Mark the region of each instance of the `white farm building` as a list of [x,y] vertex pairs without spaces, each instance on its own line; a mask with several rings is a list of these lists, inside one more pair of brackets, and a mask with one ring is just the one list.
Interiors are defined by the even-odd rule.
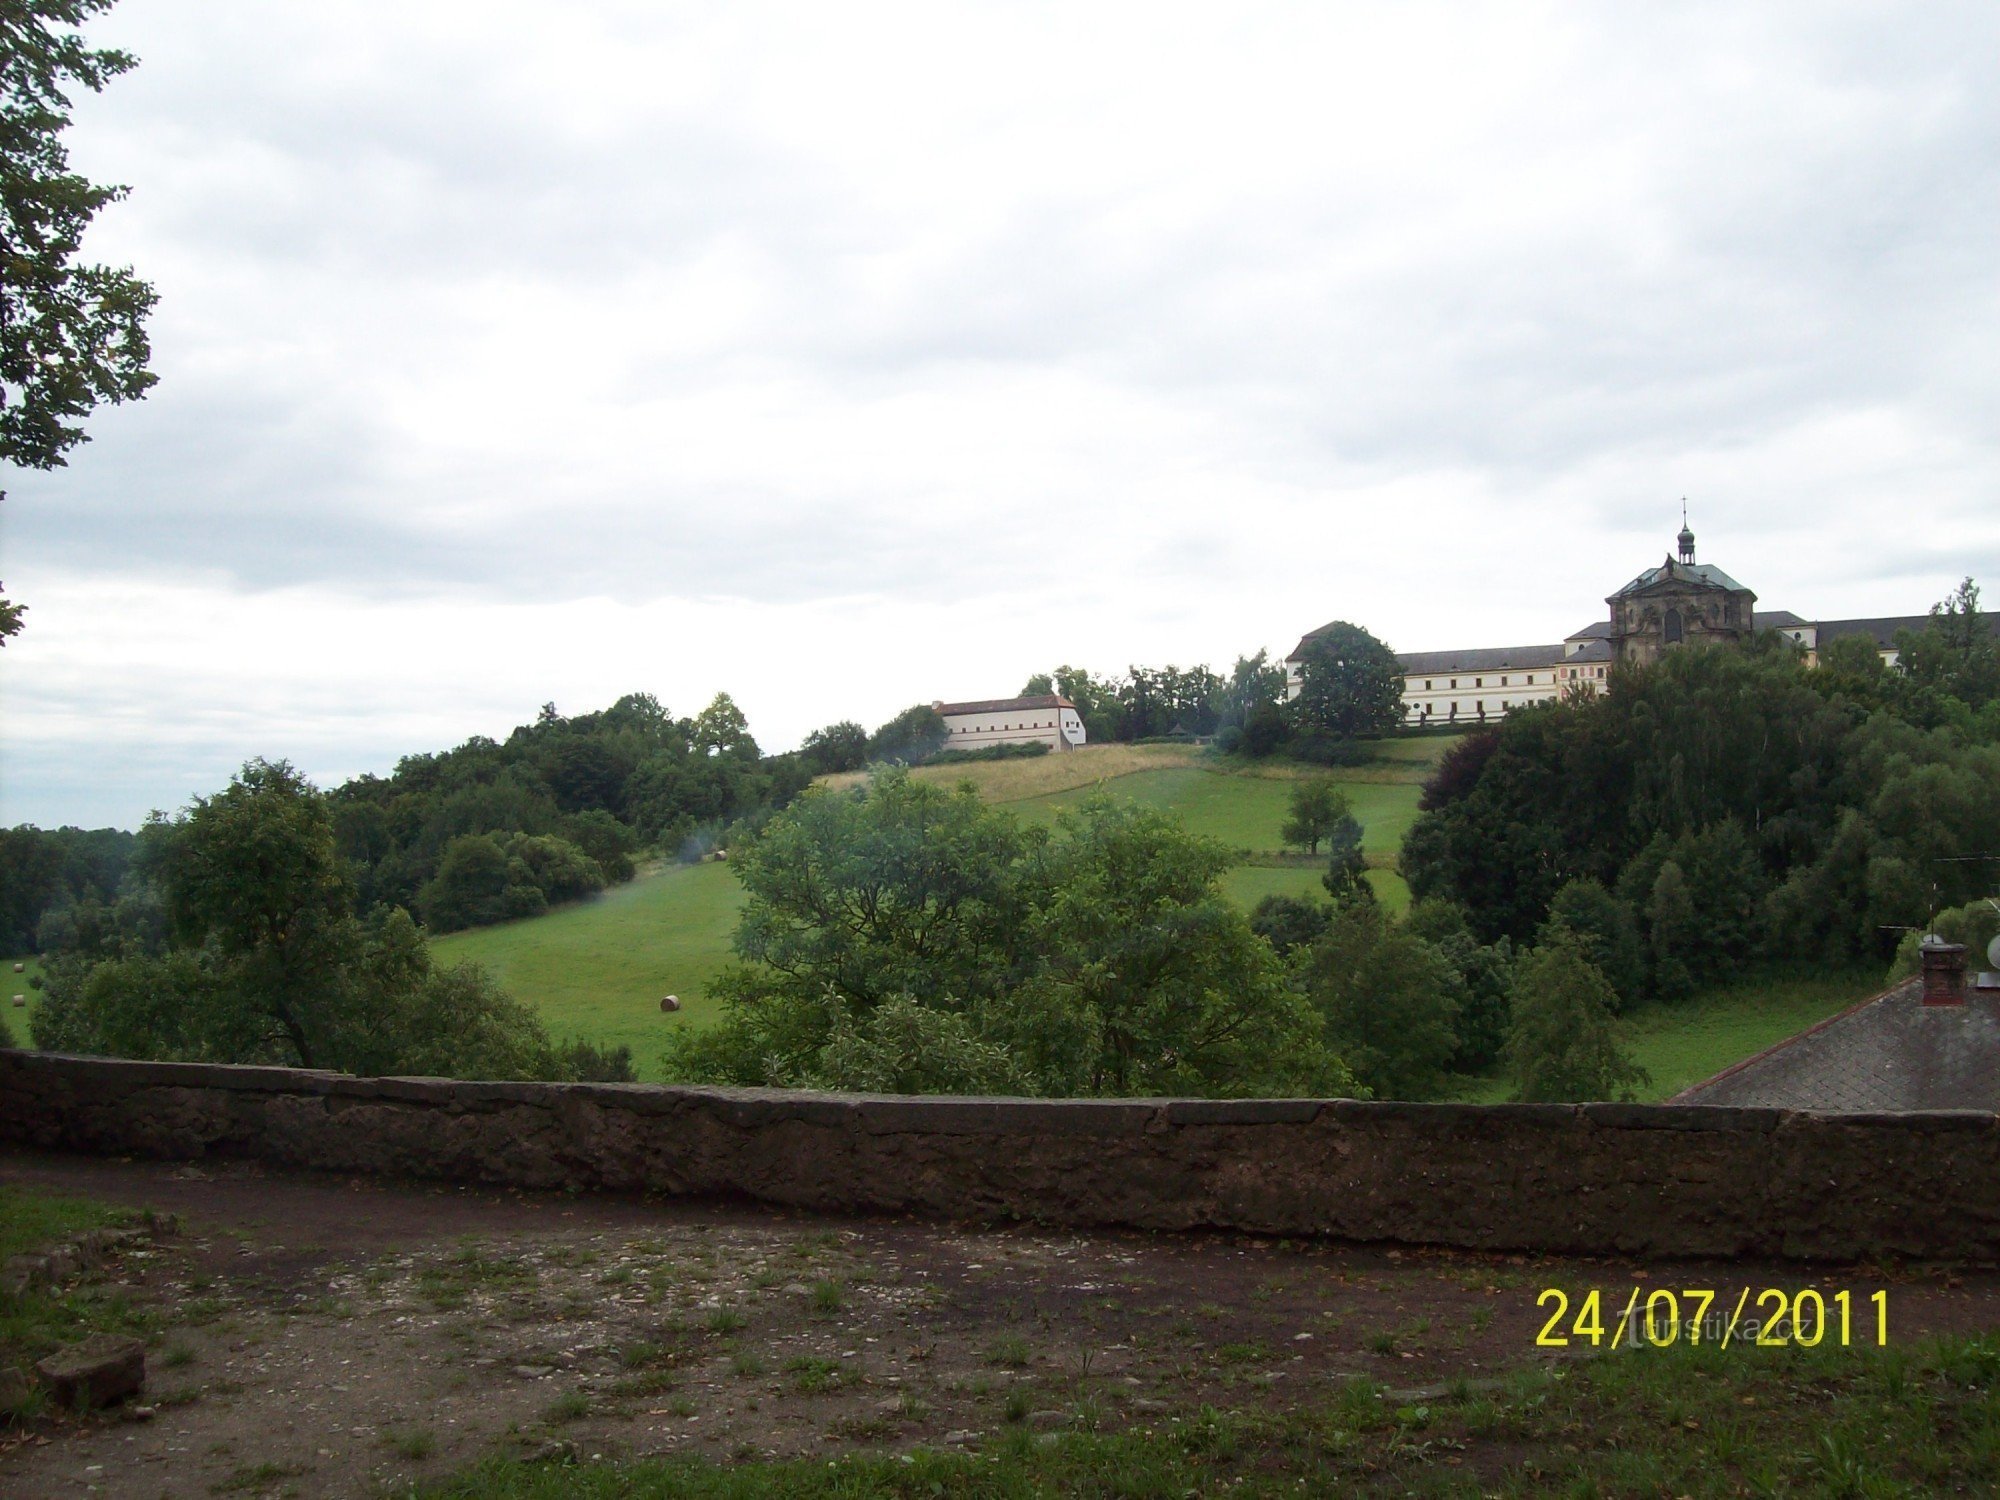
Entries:
[[932,704],[947,727],[946,750],[974,750],[1002,744],[1047,743],[1054,752],[1075,748],[1085,744],[1084,726],[1076,706],[1061,695],[1047,694],[996,700]]

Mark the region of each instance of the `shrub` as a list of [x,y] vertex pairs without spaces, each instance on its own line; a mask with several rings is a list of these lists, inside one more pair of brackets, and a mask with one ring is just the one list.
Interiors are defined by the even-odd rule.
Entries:
[[1521,957],[1516,967],[1513,1004],[1513,1024],[1504,1053],[1515,1087],[1515,1099],[1525,1102],[1575,1102],[1631,1098],[1634,1087],[1647,1081],[1647,1074],[1618,1047],[1612,1017],[1613,991],[1602,973],[1589,960],[1581,941],[1566,928],[1552,925],[1548,940]]

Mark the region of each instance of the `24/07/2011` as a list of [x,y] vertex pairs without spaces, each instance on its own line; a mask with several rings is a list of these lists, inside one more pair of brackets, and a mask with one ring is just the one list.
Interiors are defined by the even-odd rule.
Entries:
[[[1651,1290],[1634,1287],[1616,1321],[1608,1325],[1604,1319],[1605,1298],[1601,1289],[1588,1289],[1577,1301],[1575,1318],[1570,1319],[1571,1295],[1554,1287],[1539,1293],[1536,1306],[1552,1310],[1535,1341],[1539,1347],[1569,1347],[1574,1341],[1596,1347],[1668,1347],[1678,1342],[1701,1343],[1815,1347],[1833,1337],[1841,1348],[1855,1343],[1855,1294],[1843,1288],[1829,1298],[1812,1287],[1791,1292],[1771,1287],[1755,1292],[1745,1286],[1726,1318],[1714,1289]],[[1884,1348],[1888,1342],[1887,1290],[1877,1290],[1861,1299],[1863,1321],[1873,1303],[1873,1328],[1862,1327],[1860,1341]]]

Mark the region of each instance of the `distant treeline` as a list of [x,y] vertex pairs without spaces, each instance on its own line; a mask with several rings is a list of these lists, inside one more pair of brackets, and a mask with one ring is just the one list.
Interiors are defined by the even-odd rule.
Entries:
[[[692,717],[674,717],[649,694],[630,694],[598,712],[565,717],[550,705],[502,741],[478,735],[450,750],[407,756],[388,777],[364,775],[324,793],[338,853],[346,863],[356,916],[402,908],[439,933],[532,915],[630,879],[641,857],[697,858],[786,805],[818,775],[877,764],[969,759],[965,752],[943,752],[943,722],[929,706],[912,707],[872,733],[846,722],[813,733],[799,751],[767,756],[758,746],[738,705],[724,693]],[[144,847],[158,841],[166,820],[157,818],[137,834],[113,829],[0,829],[0,952],[97,950],[118,931],[142,947],[157,946],[159,897]]]
[[1206,666],[1129,667],[1123,676],[1098,676],[1069,664],[1028,678],[1023,695],[1058,693],[1076,705],[1090,742],[1133,742],[1166,739],[1205,739],[1220,751],[1258,757],[1282,756],[1322,764],[1340,764],[1367,758],[1355,741],[1392,732],[1401,724],[1402,672],[1389,646],[1357,625],[1337,621],[1309,639],[1301,665],[1300,692],[1288,702],[1286,667],[1263,651],[1238,658],[1226,676]]
[[47,830],[25,826],[0,830],[0,953],[23,953],[38,947],[38,930],[46,914],[85,901],[108,902],[115,897],[126,873],[137,838],[130,832],[110,828],[91,830],[69,827]]

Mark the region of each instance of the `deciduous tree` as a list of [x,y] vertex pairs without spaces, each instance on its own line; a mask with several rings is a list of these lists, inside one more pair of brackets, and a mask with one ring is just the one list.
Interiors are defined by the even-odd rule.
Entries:
[[1519,1102],[1574,1102],[1631,1098],[1633,1089],[1648,1078],[1619,1046],[1612,1017],[1614,994],[1602,973],[1590,961],[1575,934],[1557,925],[1543,943],[1521,956],[1516,965],[1512,1011],[1513,1023],[1504,1054]]
[[1317,855],[1320,843],[1326,839],[1339,822],[1352,816],[1351,803],[1345,792],[1330,777],[1312,776],[1295,781],[1291,792],[1287,818],[1281,828],[1280,837],[1287,846],[1305,849],[1309,855]]
[[1395,655],[1383,642],[1361,627],[1340,620],[1311,637],[1304,646],[1299,693],[1287,707],[1295,732],[1316,733],[1342,738],[1379,735],[1394,729],[1402,720],[1403,672]]
[[[138,399],[155,383],[145,327],[156,293],[130,271],[80,261],[82,237],[96,213],[127,194],[123,186],[97,184],[70,170],[62,135],[70,122],[71,92],[79,87],[95,92],[137,62],[125,51],[89,47],[74,28],[109,9],[113,0],[13,0],[0,8],[0,462],[38,471],[61,467],[68,450],[87,439],[80,420],[100,404]],[[0,596],[0,646],[21,628],[22,607]]]

